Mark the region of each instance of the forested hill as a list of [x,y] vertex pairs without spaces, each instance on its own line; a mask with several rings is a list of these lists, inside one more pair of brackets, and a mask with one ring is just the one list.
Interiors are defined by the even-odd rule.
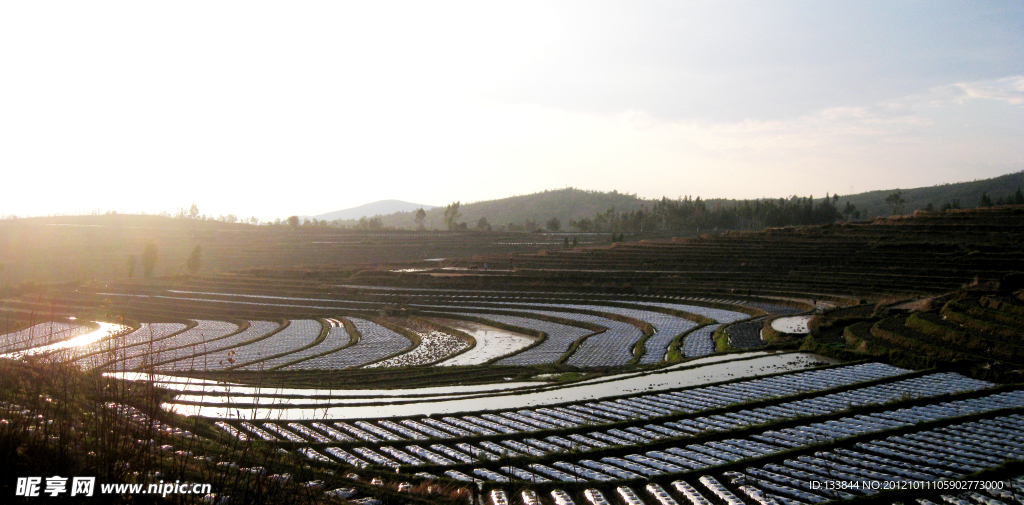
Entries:
[[[529,226],[529,222],[535,222],[540,228],[553,217],[558,218],[567,228],[569,221],[593,216],[610,208],[620,211],[639,209],[642,204],[649,203],[635,195],[613,192],[608,193],[581,190],[574,187],[494,200],[461,204],[459,210],[461,215],[457,221],[467,223],[469,228],[474,228],[481,218],[485,218],[490,225],[495,228],[511,224],[515,226]],[[382,226],[414,229],[416,225],[412,211],[382,216]],[[445,229],[444,207],[427,210],[424,224],[426,229]],[[350,226],[357,223],[353,221],[342,223]]]
[[[982,195],[986,194],[995,202],[998,198],[1011,196],[1019,189],[1024,189],[1024,171],[988,179],[909,189],[899,189],[904,203],[904,213],[911,213],[915,210],[925,209],[929,203],[936,209],[941,209],[945,203],[953,204],[958,202],[961,208],[970,208],[977,207]],[[886,216],[892,214],[892,207],[884,200],[898,190],[896,189],[860,193],[841,197],[839,201],[840,209],[848,201],[859,209],[864,217]]]
[[[569,223],[610,217],[609,208],[622,218],[622,213],[648,212],[676,204],[686,207],[691,205],[677,200],[646,200],[627,193],[590,191],[573,188],[567,188],[494,200],[461,204],[455,223],[464,223],[468,229],[476,229],[482,217],[492,229],[530,230],[544,227],[555,217],[564,231],[577,231]],[[947,205],[956,208],[976,208],[983,195],[987,195],[995,205],[1002,199],[1013,198],[1018,189],[1024,188],[1024,171],[987,179],[917,188],[881,190],[842,196],[833,202],[837,212],[843,213],[845,219],[861,219],[891,215],[895,210],[907,214],[927,208],[930,203],[933,209],[940,210]],[[799,198],[771,199],[760,203],[721,199],[699,200],[699,206],[713,213],[738,206],[748,213],[758,212],[790,215],[797,205],[806,206],[808,194]],[[377,226],[412,229],[417,229],[414,212],[399,212],[380,217]],[[445,229],[444,207],[427,210],[423,225],[427,229]],[[773,219],[745,219],[749,226],[773,226]],[[816,219],[804,223],[805,218],[792,223],[788,217],[783,224],[818,224]],[[885,200],[898,191],[903,204]],[[360,226],[358,221],[350,220],[339,223],[346,226]],[[816,195],[815,205],[821,205],[823,195]],[[735,223],[742,218],[727,217],[727,222]],[[774,207],[789,207],[790,211],[780,211]],[[716,222],[706,221],[707,226],[716,227]],[[763,211],[764,203],[773,208]],[[853,209],[857,212],[842,212]]]

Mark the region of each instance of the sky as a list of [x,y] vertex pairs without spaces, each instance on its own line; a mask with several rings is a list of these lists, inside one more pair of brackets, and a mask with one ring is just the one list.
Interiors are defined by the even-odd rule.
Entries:
[[389,198],[431,205],[485,200],[566,187],[632,193],[645,197],[759,198],[906,188],[986,178],[1024,170],[1024,3],[1013,1],[641,1],[517,2],[232,2],[0,2],[0,169],[4,175],[0,214],[21,216],[105,212],[171,212],[195,202],[203,214],[271,219],[324,213]]

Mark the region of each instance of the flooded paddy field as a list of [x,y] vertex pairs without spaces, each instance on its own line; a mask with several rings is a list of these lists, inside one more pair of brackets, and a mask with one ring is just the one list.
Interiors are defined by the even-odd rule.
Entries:
[[[39,337],[34,325],[0,337],[0,345],[53,362],[62,360],[125,385],[162,390],[160,414],[209,426],[204,438],[271,447],[313,467],[417,485],[467,486],[493,504],[820,503],[873,495],[877,490],[822,489],[808,483],[835,478],[934,482],[993,471],[1006,461],[1024,457],[1024,390],[935,368],[915,369],[871,361],[848,362],[720,330],[745,324],[758,329],[758,318],[789,313],[784,305],[725,298],[620,298],[576,293],[459,295],[438,290],[393,309],[393,294],[372,300],[176,290],[140,296],[107,289],[103,294],[142,311],[133,326],[66,320],[55,326],[59,338]],[[176,322],[147,320],[146,309],[167,306],[167,299],[206,308]],[[806,316],[785,316],[773,322],[788,333],[801,333],[809,320]]]
[[467,333],[475,339],[476,343],[473,349],[458,356],[448,359],[437,364],[439,366],[476,365],[485,364],[497,358],[515,353],[535,343],[540,338],[470,321],[448,320],[439,320],[438,322]]
[[[202,412],[232,436],[253,438],[295,450],[315,460],[363,468],[380,468],[429,479],[477,482],[499,499],[528,491],[545,502],[602,503],[594,497],[632,499],[626,503],[661,503],[660,492],[679,503],[703,503],[699,498],[735,497],[735,503],[762,503],[759,498],[778,496],[778,503],[817,503],[878,493],[870,488],[854,493],[795,485],[802,479],[825,479],[838,474],[850,479],[887,478],[895,482],[957,478],[998,466],[1003,459],[1024,456],[1024,440],[1012,431],[1024,427],[1024,392],[952,373],[918,372],[876,363],[829,365],[805,354],[750,355],[655,374],[615,378],[548,390],[511,392],[460,405],[461,400],[432,399],[427,405],[447,404],[451,409],[411,404],[345,408],[347,418],[334,418],[328,406],[318,418],[291,417],[276,408],[254,409],[256,415],[243,421],[224,411]],[[654,387],[636,388],[640,379],[647,379]],[[734,373],[743,369],[760,371],[749,376]],[[834,445],[831,451],[820,452],[822,442]],[[732,380],[722,380],[722,373],[735,375]]]
[[[396,417],[445,414],[481,410],[519,408],[567,403],[633,394],[642,391],[661,391],[819,366],[827,363],[816,356],[803,353],[789,353],[767,356],[749,356],[739,355],[728,361],[618,379],[611,378],[594,383],[556,387],[535,386],[526,391],[519,390],[512,392],[495,391],[469,398],[455,398],[437,395],[418,399],[405,397],[368,398],[340,398],[330,391],[316,390],[300,396],[302,389],[279,394],[266,390],[233,390],[228,394],[216,394],[211,391],[198,394],[186,392],[175,397],[167,406],[180,414],[224,418],[242,415],[254,419],[318,419],[378,417]],[[463,391],[458,396],[470,395]],[[274,405],[268,409],[262,405]]]
[[803,316],[791,316],[778,318],[772,321],[771,325],[775,330],[783,333],[796,334],[808,334],[809,332],[808,324],[813,316],[805,315]]

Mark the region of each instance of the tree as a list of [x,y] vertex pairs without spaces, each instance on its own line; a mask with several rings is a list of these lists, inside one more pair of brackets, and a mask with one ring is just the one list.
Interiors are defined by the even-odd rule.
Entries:
[[546,222],[546,228],[552,232],[556,232],[560,230],[561,222],[557,217],[553,217]]
[[294,215],[288,217],[287,220],[288,225],[294,228],[298,227],[300,223],[299,217]]
[[148,278],[152,277],[158,257],[158,250],[156,245],[149,241],[144,247],[141,258],[143,269],[144,277]]
[[188,212],[188,217],[191,219],[197,219],[199,216],[199,209],[196,203],[194,202],[193,202]]
[[959,199],[954,199],[951,203],[947,201],[941,206],[940,210],[944,212],[948,210],[957,209],[961,208],[960,204]]
[[891,207],[893,215],[903,215],[904,206],[906,202],[902,196],[902,191],[898,189],[896,192],[886,197],[885,202],[887,204]]
[[425,230],[425,223],[426,213],[423,208],[419,208],[415,213],[414,218],[417,228],[417,230]]
[[491,226],[485,217],[481,217],[478,221],[476,225],[476,229],[480,231],[490,231],[492,230]]
[[593,221],[589,218],[585,217],[577,221],[570,220],[570,229],[574,228],[581,232],[589,232],[593,230],[594,226]]
[[191,274],[195,275],[201,267],[202,255],[202,251],[201,246],[197,244],[191,253],[189,257],[186,262],[186,266]]
[[987,192],[983,192],[978,202],[978,207],[990,207],[994,205],[992,199],[987,194]]
[[383,229],[383,220],[379,215],[368,218],[365,216],[360,217],[356,225],[356,229],[366,230],[370,230],[377,231]]
[[454,230],[457,226],[457,219],[462,216],[459,211],[460,206],[460,202],[456,201],[446,207],[444,211],[444,222],[448,230]]
[[859,211],[857,210],[855,205],[848,201],[847,201],[845,206],[842,212],[843,215],[847,221],[851,220],[855,214],[859,217]]

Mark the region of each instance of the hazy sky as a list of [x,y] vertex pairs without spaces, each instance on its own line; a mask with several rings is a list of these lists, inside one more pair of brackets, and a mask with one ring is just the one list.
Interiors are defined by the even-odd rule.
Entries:
[[491,199],[569,186],[634,193],[646,197],[693,195],[738,198],[856,192],[970,180],[1024,170],[1024,3],[1016,1],[612,2],[235,2],[0,2],[0,164],[4,177],[0,213],[24,215],[102,211],[167,212],[196,201],[203,213],[269,218],[317,214],[389,198],[434,205]]

